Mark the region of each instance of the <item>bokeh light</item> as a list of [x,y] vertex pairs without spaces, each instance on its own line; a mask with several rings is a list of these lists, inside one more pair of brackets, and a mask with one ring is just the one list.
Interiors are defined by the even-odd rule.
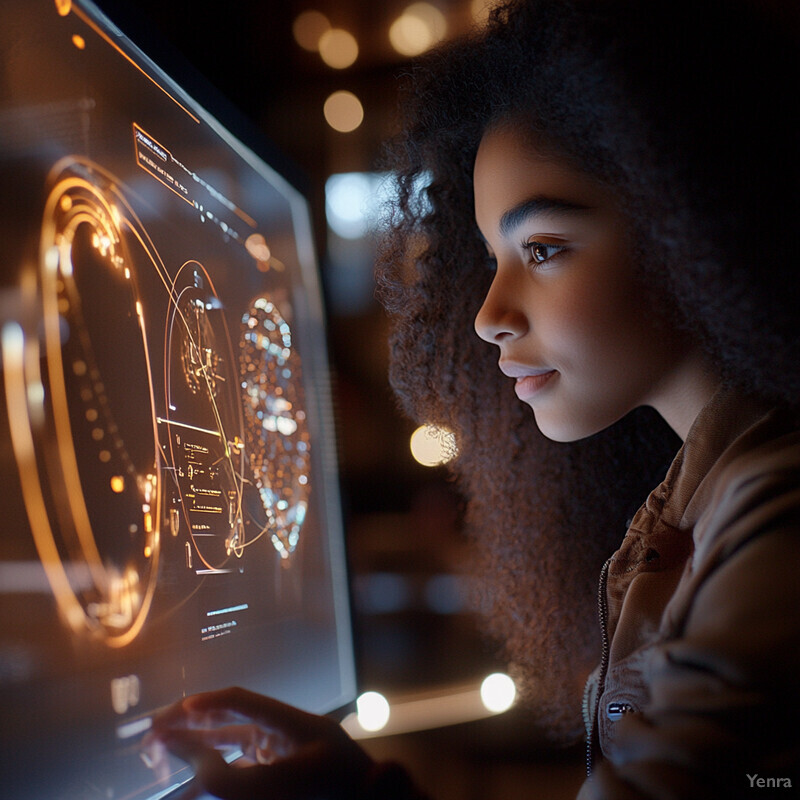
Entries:
[[326,121],[333,129],[343,133],[351,132],[359,127],[363,120],[364,114],[363,107],[360,101],[353,93],[344,90],[335,92],[329,96],[325,102],[323,111]]
[[373,206],[377,201],[377,189],[381,177],[373,174],[356,172],[331,175],[326,182],[326,218],[332,230],[344,239],[357,239],[366,235],[370,224],[377,214]]
[[434,467],[448,462],[456,455],[456,444],[454,434],[432,425],[423,425],[416,429],[410,438],[410,447],[412,455],[417,462],[424,466]]
[[383,729],[386,725],[390,717],[390,707],[386,698],[380,693],[373,691],[369,691],[359,696],[356,703],[359,724],[365,731],[377,731]]
[[258,233],[249,235],[245,243],[245,247],[252,257],[261,262],[268,262],[271,257],[271,253],[264,237]]
[[320,39],[332,27],[327,17],[321,12],[314,10],[307,10],[298,15],[293,24],[293,35],[298,45],[309,52],[318,52]]
[[444,38],[447,28],[446,20],[442,12],[429,3],[419,2],[409,5],[390,27],[389,38],[392,45],[397,52],[405,56],[416,56],[425,51]]
[[481,685],[480,693],[482,701],[487,710],[497,713],[501,713],[509,709],[513,704],[516,698],[516,687],[512,679],[504,673],[493,673],[485,678]]
[[322,59],[330,68],[343,69],[349,67],[356,61],[359,51],[358,44],[354,36],[345,30],[333,28],[323,33],[319,41],[319,52]]

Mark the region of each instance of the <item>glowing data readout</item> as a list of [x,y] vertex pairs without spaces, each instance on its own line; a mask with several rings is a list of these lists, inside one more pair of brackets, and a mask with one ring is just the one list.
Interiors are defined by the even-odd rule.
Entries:
[[0,478],[5,526],[0,534],[0,774],[9,797],[126,800],[166,797],[192,777],[188,766],[143,748],[154,712],[190,693],[238,684],[321,714],[345,706],[356,694],[321,299],[306,200],[277,170],[232,136],[212,115],[157,67],[89,1],[11,0],[0,5],[0,47],[5,75],[0,87],[0,216],[5,258],[0,269]]

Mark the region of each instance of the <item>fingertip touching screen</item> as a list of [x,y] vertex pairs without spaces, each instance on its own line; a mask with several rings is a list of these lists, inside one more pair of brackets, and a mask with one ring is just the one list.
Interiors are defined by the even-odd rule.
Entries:
[[306,199],[277,169],[231,135],[218,120],[156,66],[90,2],[7,0],[0,9],[0,200],[3,258],[0,270],[0,720],[1,795],[16,798],[139,800],[167,796],[191,777],[181,761],[155,769],[141,745],[155,712],[185,695],[238,684],[320,714],[341,708],[355,698],[355,678],[321,294]]

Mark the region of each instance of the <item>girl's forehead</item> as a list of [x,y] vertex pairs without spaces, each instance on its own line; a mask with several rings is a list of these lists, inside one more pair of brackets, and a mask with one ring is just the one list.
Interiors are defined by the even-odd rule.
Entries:
[[544,209],[571,209],[616,206],[612,193],[591,176],[573,166],[567,159],[559,157],[551,148],[537,149],[531,138],[512,128],[501,127],[488,130],[483,136],[476,156],[473,173],[476,218],[481,229],[486,225],[495,227],[508,212],[523,203],[533,203]]

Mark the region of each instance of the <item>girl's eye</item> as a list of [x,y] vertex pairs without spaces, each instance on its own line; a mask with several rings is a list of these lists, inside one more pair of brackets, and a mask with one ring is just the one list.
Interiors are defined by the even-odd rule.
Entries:
[[534,241],[526,241],[522,243],[523,249],[528,252],[530,263],[541,264],[547,261],[565,249],[565,245],[561,245],[551,244],[533,240]]

